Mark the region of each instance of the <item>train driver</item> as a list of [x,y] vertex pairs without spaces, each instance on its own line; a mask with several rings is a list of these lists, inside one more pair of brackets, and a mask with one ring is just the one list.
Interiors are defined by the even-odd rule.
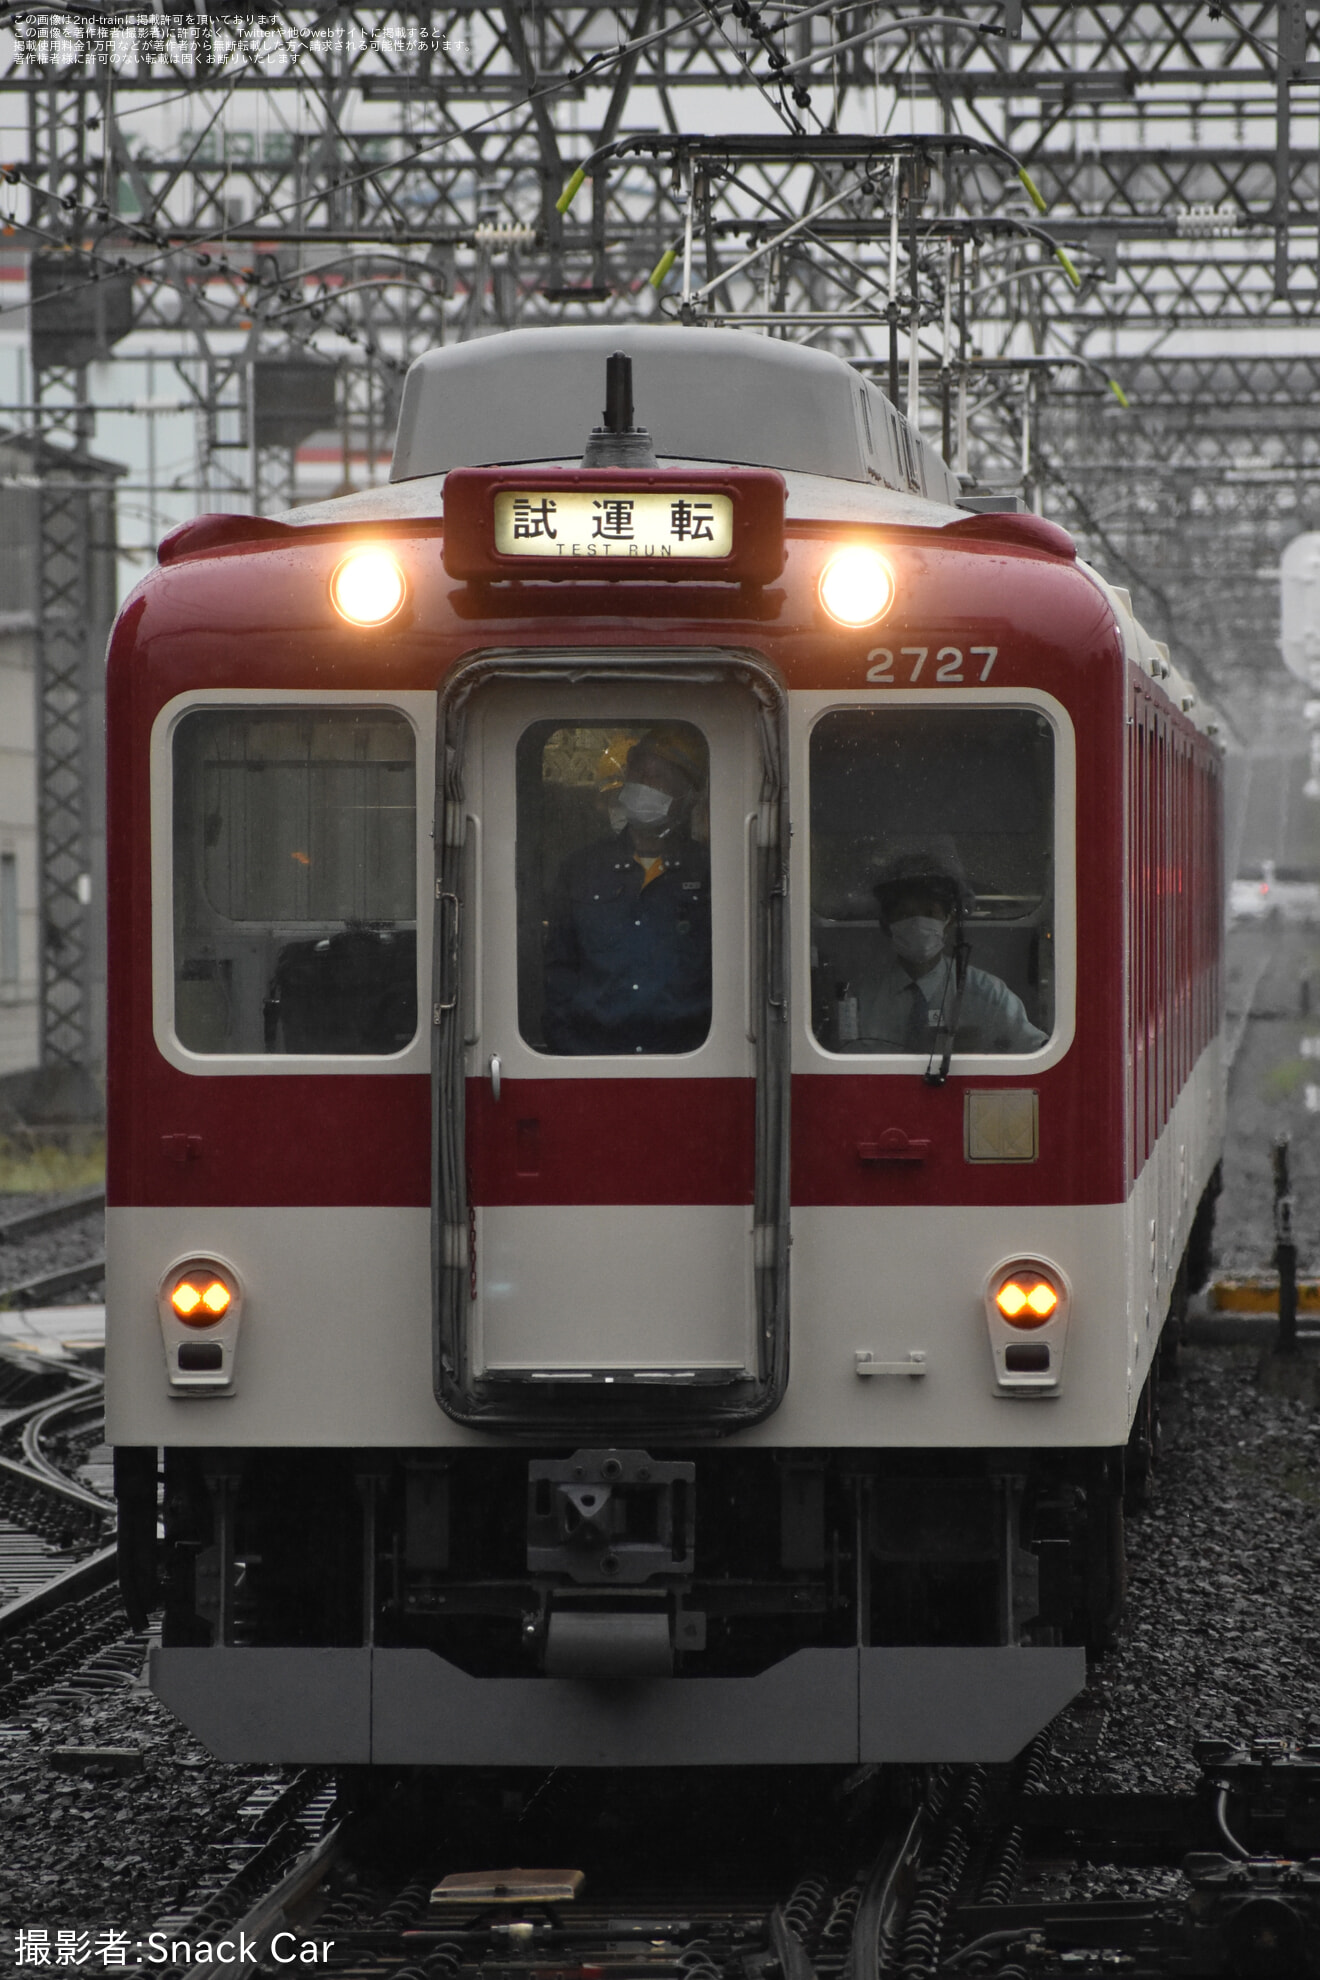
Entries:
[[953,848],[930,848],[898,855],[884,864],[873,887],[891,953],[877,976],[858,986],[857,1039],[841,1046],[844,1051],[928,1053],[952,1031],[956,1048],[962,1052],[1023,1053],[1036,1050],[1046,1042],[1046,1034],[1032,1024],[1021,1001],[998,976],[966,964],[960,991],[958,984],[958,949],[962,942],[962,914],[973,897]]
[[710,861],[707,847],[692,836],[692,818],[706,783],[705,746],[697,732],[677,723],[651,727],[632,745],[616,803],[622,829],[567,856],[559,870],[550,903],[544,960],[544,1034],[547,1051],[560,1054],[676,1053],[695,1049],[706,1039],[711,1017]]

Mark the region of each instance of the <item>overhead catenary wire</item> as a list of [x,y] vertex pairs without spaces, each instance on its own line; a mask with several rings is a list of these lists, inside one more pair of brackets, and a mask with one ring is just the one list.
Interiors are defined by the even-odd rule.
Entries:
[[710,293],[770,252],[852,197],[865,187],[865,181],[859,180],[850,184],[833,197],[825,201],[798,220],[792,222],[769,240],[753,249],[718,275],[699,287],[686,293],[683,301],[697,301]]
[[[746,192],[785,224],[784,237],[798,233],[845,272],[848,280],[837,277],[841,286],[856,299],[859,312],[866,306],[857,293],[859,282],[888,305],[894,293],[897,276],[896,162],[891,182],[890,277],[888,285],[813,231],[810,224],[825,208],[795,221],[779,204],[749,187]],[[1025,169],[996,142],[943,133],[938,139],[926,138],[885,140],[884,151],[895,156],[936,142],[943,147],[996,156],[1026,181]],[[1081,280],[1066,249],[1044,228],[1019,216],[995,215],[988,220],[993,228],[1008,227],[1040,241],[1050,249],[1075,289]],[[690,296],[680,299],[686,305],[710,293],[775,245],[766,242]],[[619,151],[624,140],[598,149],[574,174],[560,200],[563,211],[587,175],[608,154]],[[649,276],[650,285],[658,290],[677,260],[677,246],[666,249]],[[1122,405],[1127,403],[1120,388],[1111,380],[1106,381]],[[865,190],[868,182],[862,178],[842,196]],[[926,238],[942,224],[939,218],[926,224]],[[854,312],[843,310],[837,313],[844,322]],[[737,312],[737,320],[750,321],[745,312]],[[678,146],[684,140],[676,133],[672,142]],[[1035,204],[1043,204],[1032,186]],[[793,320],[804,321],[800,311]],[[910,334],[920,335],[914,326]]]
[[891,23],[871,28],[837,43],[831,44],[786,65],[783,73],[788,77],[819,66],[846,51],[882,38],[916,32],[932,27],[947,26],[978,34],[1002,37],[1005,30],[997,24],[975,22],[960,16],[934,14],[899,18]]
[[[180,243],[164,239],[149,226],[137,229],[137,238],[159,248],[155,256],[114,258],[96,244],[84,250],[101,268],[139,276],[153,276],[166,289],[187,297],[205,312],[219,330],[252,328],[235,320],[241,310],[250,310],[262,325],[276,325],[289,342],[311,351],[319,348],[315,338],[341,337],[364,348],[382,364],[402,369],[398,359],[340,306],[350,296],[378,292],[391,286],[385,279],[346,284],[329,297],[324,292],[291,300],[285,290],[281,307],[274,307],[274,289],[255,279],[251,269],[234,266],[228,256],[197,255],[198,266],[222,278],[222,283],[200,282],[169,266],[170,257],[188,252]],[[390,215],[400,211],[388,189],[389,175],[404,171],[410,162],[505,119],[534,101],[609,71],[620,62],[679,33],[698,20],[710,22],[731,45],[724,21],[743,12],[738,6],[704,0],[700,12],[600,52],[547,83],[530,87],[525,95],[470,124],[450,130],[411,148],[389,164],[338,178],[315,190],[318,198],[370,180],[378,180]],[[858,314],[866,294],[889,300],[883,280],[814,232],[811,223],[864,187],[860,181],[798,219],[781,212],[784,239],[798,237],[830,263],[834,279],[856,304],[842,315]],[[694,295],[702,300],[775,249],[766,242],[706,281]],[[906,32],[945,22],[979,30],[984,24],[941,14],[908,16],[882,30]],[[187,153],[190,161],[252,64],[251,60],[225,79],[224,97]],[[797,10],[773,5],[769,10],[784,29],[833,10],[833,0]],[[254,220],[306,208],[306,199],[259,204]],[[403,279],[394,284],[401,293],[435,294],[424,282]],[[309,335],[299,336],[292,328],[294,320],[321,317]],[[979,147],[1000,155],[1025,178],[1017,161],[992,141]],[[423,275],[425,265],[400,256],[400,268]],[[80,209],[96,221],[108,220],[103,201],[101,211],[89,205]],[[334,116],[334,131],[346,144],[352,141]],[[297,46],[296,37],[283,36],[285,47]],[[829,49],[814,51],[812,58],[830,55]],[[877,38],[869,32],[852,40]],[[299,280],[315,271],[300,271]],[[919,334],[914,320],[911,335]]]
[[[588,74],[603,74],[632,55],[674,35],[706,18],[712,10],[717,14],[727,11],[727,0],[713,0],[696,12],[612,51],[602,51],[556,80],[529,90],[523,99],[497,109],[472,124],[459,127],[410,150],[390,164],[395,171],[459,140],[472,137],[513,113],[577,85]],[[305,198],[277,204],[266,202],[253,213],[252,224],[303,208],[308,203]],[[52,196],[19,167],[0,165],[0,173],[10,183],[23,182],[46,197]],[[337,179],[334,190],[342,191],[379,177],[377,167]],[[156,261],[179,250],[174,244],[160,243],[158,231],[147,236],[163,250],[153,261],[133,263],[135,272],[154,266]],[[28,308],[28,304],[0,305],[0,316]],[[86,284],[70,284],[59,293],[65,295],[78,288],[91,285],[90,277]],[[94,212],[96,208],[76,201],[74,206],[85,212]],[[137,223],[129,222],[117,231],[132,231]],[[96,249],[83,250],[95,257]],[[255,65],[255,57],[243,69]]]
[[[568,72],[566,76],[537,90],[528,91],[527,103],[540,96],[553,94],[558,90],[567,87],[593,70],[604,69],[646,47],[653,45],[678,32],[698,18],[707,18],[718,24],[720,15],[729,11],[728,7],[714,6],[711,0],[705,0],[701,16],[689,15],[682,21],[629,41],[612,51],[604,51],[587,62]],[[520,106],[512,103],[471,125],[446,133],[424,145],[415,147],[400,160],[390,161],[396,170],[410,161],[497,121]],[[230,268],[226,257],[221,257],[219,272],[228,275],[238,288],[246,291],[244,285],[248,282],[249,271],[236,271]],[[905,31],[910,27],[946,20],[957,22],[957,16],[915,16],[898,25]],[[305,203],[300,200],[277,206],[268,203],[260,209],[254,219],[267,215],[274,218],[278,213],[290,210]],[[837,262],[843,262],[844,258],[831,250],[827,244],[822,243],[809,233],[808,224],[798,223],[794,229],[813,241],[813,245],[823,249]],[[370,171],[337,180],[331,190],[337,190],[359,183],[366,177],[379,178],[375,168]],[[166,285],[187,292],[195,301],[200,300],[210,306],[212,298],[198,295],[196,286],[169,281],[166,277]],[[829,9],[819,6],[801,10],[787,17],[787,23],[792,23]],[[575,186],[574,181],[580,185],[584,172],[580,167],[560,201],[561,210],[565,210]],[[149,272],[155,264],[151,261],[138,261],[127,264],[136,273]],[[192,155],[223,109],[223,102],[214,113],[194,146]],[[358,340],[349,327],[341,325],[326,326],[353,341]],[[147,228],[141,228],[135,231],[159,242],[160,232]],[[288,311],[278,313],[281,318],[299,312],[310,304],[297,303]],[[162,247],[162,258],[176,251],[174,244]],[[226,101],[236,86],[239,78],[235,76],[226,92]],[[1003,154],[1003,147],[991,144],[983,147]],[[1019,175],[1028,184],[1024,169],[1018,166]],[[116,263],[116,268],[122,271],[124,265],[122,259]],[[878,290],[879,286],[868,278],[868,285]],[[205,266],[207,257],[199,256],[199,262]],[[728,279],[729,270],[716,281]],[[94,248],[87,251],[95,257],[97,252]],[[67,285],[63,293],[68,293],[68,289],[76,285]],[[1034,188],[1029,188],[1035,198]],[[958,22],[962,26],[968,23]],[[652,281],[656,279],[653,272]]]

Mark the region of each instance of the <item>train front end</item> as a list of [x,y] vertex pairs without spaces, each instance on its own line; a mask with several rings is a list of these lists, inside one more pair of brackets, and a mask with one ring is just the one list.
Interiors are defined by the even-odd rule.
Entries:
[[[1075,1694],[1120,1605],[1123,1468],[1220,1136],[1212,739],[1170,700],[1148,642],[1049,524],[959,510],[954,480],[876,391],[831,357],[732,333],[627,329],[512,334],[430,355],[409,376],[392,485],[274,521],[213,517],[179,530],[121,615],[110,655],[111,1038],[108,1380],[129,1610],[165,1609],[153,1685],[215,1752],[228,1759],[508,1768],[1008,1759]],[[1187,985],[1134,1085],[1132,1037],[1150,936],[1146,855],[1164,829],[1183,831],[1180,893],[1158,896]],[[1170,738],[1165,825],[1148,826],[1128,717],[1133,693]]]

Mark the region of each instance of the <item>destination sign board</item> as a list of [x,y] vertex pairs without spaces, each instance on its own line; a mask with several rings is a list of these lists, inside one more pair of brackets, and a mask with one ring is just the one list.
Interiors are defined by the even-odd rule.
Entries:
[[686,489],[621,493],[584,489],[557,489],[540,487],[502,489],[494,497],[494,538],[496,550],[503,555],[555,560],[584,558],[639,558],[728,559],[733,546],[733,503],[727,494]]
[[470,581],[512,581],[519,584],[636,582],[768,584],[781,575],[785,559],[785,482],[776,471],[757,467],[687,464],[675,469],[551,468],[527,463],[495,467],[455,467],[446,473],[443,489],[443,563],[450,577]]

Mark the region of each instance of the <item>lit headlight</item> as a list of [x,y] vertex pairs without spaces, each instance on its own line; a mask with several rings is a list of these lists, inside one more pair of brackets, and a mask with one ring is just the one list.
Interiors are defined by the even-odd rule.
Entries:
[[851,628],[861,628],[875,623],[889,611],[895,597],[895,579],[889,563],[879,552],[864,546],[850,546],[836,553],[824,566],[819,581],[819,600],[827,614],[839,624]]
[[396,615],[404,602],[406,584],[400,564],[389,551],[370,545],[352,552],[338,565],[331,580],[330,590],[332,602],[339,615],[351,624],[366,627],[384,624]]

